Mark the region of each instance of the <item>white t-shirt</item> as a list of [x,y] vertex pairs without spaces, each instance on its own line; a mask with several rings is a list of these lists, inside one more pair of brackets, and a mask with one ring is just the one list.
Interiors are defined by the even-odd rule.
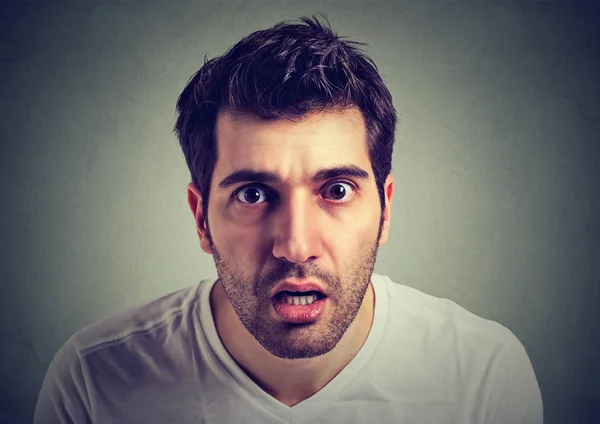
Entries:
[[265,392],[246,375],[224,348],[216,331],[210,308],[209,295],[215,280],[211,279],[109,316],[75,333],[58,351],[47,371],[36,406],[34,423],[129,423],[195,423],[328,424],[371,423],[466,424],[542,424],[542,398],[527,352],[513,333],[501,325],[474,315],[450,300],[437,298],[403,285],[393,283],[388,277],[372,274],[376,307],[372,327],[365,344],[348,365],[319,392],[292,407],[286,406]]

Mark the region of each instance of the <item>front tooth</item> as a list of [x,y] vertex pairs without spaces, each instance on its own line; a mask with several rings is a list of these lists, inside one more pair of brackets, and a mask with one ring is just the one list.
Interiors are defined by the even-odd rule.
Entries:
[[309,305],[316,301],[318,296],[314,295],[304,296],[300,296],[286,295],[284,298],[285,303],[289,304],[290,305]]

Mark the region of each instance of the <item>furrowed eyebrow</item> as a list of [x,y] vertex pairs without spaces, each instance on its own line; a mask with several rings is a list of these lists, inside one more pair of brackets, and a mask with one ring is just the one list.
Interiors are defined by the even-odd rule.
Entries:
[[345,165],[341,166],[327,168],[322,168],[317,171],[312,178],[312,182],[316,183],[327,180],[342,177],[350,177],[366,181],[370,179],[368,172],[357,166],[353,165]]
[[[223,191],[232,186],[241,182],[247,182],[270,183],[279,182],[280,178],[276,173],[263,171],[254,171],[247,169],[242,169],[234,172],[220,181],[217,187],[217,191]],[[312,182],[317,183],[326,180],[342,177],[351,177],[366,181],[370,179],[368,172],[361,168],[355,165],[343,165],[339,166],[319,169],[312,177]]]
[[246,169],[242,169],[234,172],[220,181],[217,187],[217,191],[223,191],[236,184],[242,182],[261,182],[259,183],[275,182],[280,181],[278,177],[275,173],[262,171],[254,171]]

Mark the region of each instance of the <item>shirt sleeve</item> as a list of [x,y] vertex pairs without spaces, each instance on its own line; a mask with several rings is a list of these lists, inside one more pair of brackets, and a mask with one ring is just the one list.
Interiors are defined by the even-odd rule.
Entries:
[[83,424],[92,423],[90,416],[90,404],[85,383],[85,379],[79,354],[70,338],[58,351],[48,368],[39,393],[33,419],[33,424]]
[[531,362],[524,347],[515,335],[510,333],[509,343],[503,351],[497,356],[497,360],[490,371],[489,399],[486,423],[491,424],[543,424],[543,404],[540,390]]

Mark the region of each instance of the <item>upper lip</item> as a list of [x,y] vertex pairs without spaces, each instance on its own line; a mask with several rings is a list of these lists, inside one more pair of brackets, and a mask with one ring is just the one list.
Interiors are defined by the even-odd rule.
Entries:
[[281,283],[274,288],[273,293],[273,297],[283,291],[298,292],[302,292],[317,291],[326,296],[328,295],[321,286],[311,281],[287,280]]

